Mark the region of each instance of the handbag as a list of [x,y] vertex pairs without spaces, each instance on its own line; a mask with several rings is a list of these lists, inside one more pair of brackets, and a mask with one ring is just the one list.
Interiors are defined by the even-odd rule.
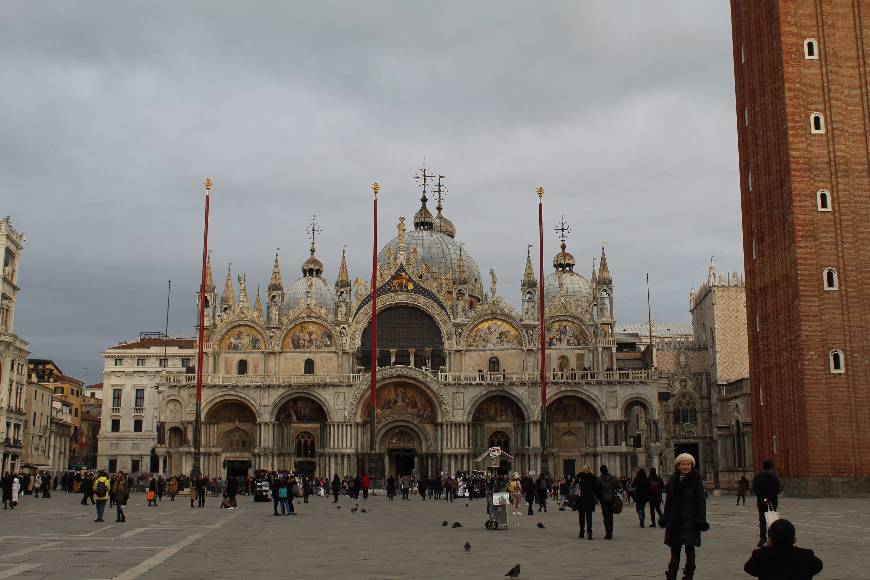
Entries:
[[771,509],[771,506],[769,502],[766,503],[768,509],[764,512],[764,516],[766,524],[768,528],[776,521],[780,518],[779,511]]
[[618,495],[614,497],[612,506],[612,510],[613,514],[620,514],[623,509],[623,501]]
[[155,498],[155,492],[149,490],[146,494],[146,500],[149,501],[153,501]]

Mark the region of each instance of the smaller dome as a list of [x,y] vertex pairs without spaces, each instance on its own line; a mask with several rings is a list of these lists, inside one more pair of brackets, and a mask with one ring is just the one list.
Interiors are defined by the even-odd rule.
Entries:
[[425,192],[421,198],[421,208],[415,213],[413,223],[416,230],[426,230],[430,231],[433,230],[433,216],[426,206],[427,199]]
[[558,271],[569,271],[573,272],[574,266],[576,265],[576,261],[573,255],[566,250],[566,245],[563,240],[561,247],[561,252],[556,255],[553,260],[553,266]]
[[575,309],[584,310],[588,307],[592,300],[592,290],[590,282],[582,276],[570,270],[558,270],[546,276],[544,287],[545,300],[547,304],[554,305],[563,300]]
[[310,257],[303,263],[301,268],[303,276],[320,276],[323,272],[324,268],[322,263],[319,259],[315,257],[315,246],[312,244],[310,251]]
[[332,286],[319,276],[303,276],[288,286],[285,293],[284,310],[288,311],[305,302],[309,291],[309,282],[311,286],[311,298],[312,302],[319,305],[332,313],[335,306],[335,294]]
[[453,223],[445,216],[440,212],[434,217],[433,230],[436,232],[441,233],[454,239],[456,234],[456,229]]

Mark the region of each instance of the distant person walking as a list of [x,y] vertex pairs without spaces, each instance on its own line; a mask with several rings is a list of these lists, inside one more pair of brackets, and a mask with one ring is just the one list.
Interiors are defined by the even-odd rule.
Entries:
[[12,501],[13,476],[7,471],[0,480],[0,493],[2,493],[2,498],[4,510],[7,509],[14,509],[15,507]]
[[823,563],[811,550],[795,547],[796,539],[796,532],[794,526],[789,520],[779,519],[770,526],[768,533],[768,540],[765,546],[754,550],[751,557],[744,566],[744,571],[751,576],[764,580],[809,580],[823,570]]
[[619,481],[610,473],[606,465],[600,465],[600,475],[598,479],[599,491],[599,496],[605,530],[605,540],[613,540],[613,513],[614,503],[617,499],[621,485]]
[[337,473],[336,473],[331,483],[331,489],[334,499],[333,503],[337,503],[339,494],[342,489],[342,483]]
[[695,549],[701,545],[701,532],[709,530],[709,525],[706,519],[706,500],[703,483],[700,474],[695,467],[695,460],[691,454],[683,453],[676,458],[675,464],[676,468],[669,480],[668,489],[663,517],[665,528],[665,543],[671,550],[670,560],[666,573],[666,580],[676,580],[680,562],[681,550],[685,550],[686,557],[683,580],[693,580],[696,567],[696,556]]
[[113,479],[111,486],[111,496],[117,511],[116,523],[121,522],[126,522],[126,518],[124,510],[129,498],[129,488],[126,475],[123,471],[119,471]]
[[645,508],[650,496],[650,482],[644,469],[639,469],[631,484],[635,491],[635,507],[639,520],[639,527],[645,528]]
[[737,484],[737,500],[736,505],[741,505],[741,499],[744,506],[746,502],[746,494],[749,489],[750,483],[744,474],[742,474],[740,479]]
[[657,517],[661,518],[663,514],[661,507],[664,487],[664,483],[662,479],[658,474],[656,468],[651,468],[649,474],[649,502],[651,521],[650,527],[656,528]]
[[93,487],[93,492],[92,497],[95,497],[96,512],[97,518],[93,521],[98,522],[102,522],[104,521],[103,517],[106,505],[108,501],[111,488],[111,484],[104,471],[100,471],[97,478],[94,482]]
[[762,464],[763,469],[754,478],[752,484],[752,491],[756,497],[756,501],[759,519],[759,538],[758,547],[760,548],[764,546],[767,540],[767,527],[765,513],[769,510],[778,511],[778,496],[781,490],[781,486],[779,478],[774,470],[774,463],[769,459],[765,459]]

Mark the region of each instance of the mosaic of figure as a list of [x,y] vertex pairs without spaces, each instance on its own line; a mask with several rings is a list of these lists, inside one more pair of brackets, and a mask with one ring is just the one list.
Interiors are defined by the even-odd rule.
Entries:
[[506,322],[499,320],[489,320],[477,324],[471,331],[468,336],[467,345],[472,348],[487,348],[511,346],[520,346],[520,339],[518,331],[511,325]]
[[[377,414],[378,420],[387,419],[393,416],[409,416],[426,421],[431,421],[435,419],[435,412],[433,404],[427,395],[418,387],[402,383],[394,383],[380,388],[377,392]],[[364,417],[368,418],[368,403],[366,403]]]
[[503,396],[494,396],[483,401],[478,407],[473,416],[473,422],[512,422],[517,418],[522,418],[522,413],[513,400]]
[[321,423],[326,421],[326,416],[321,406],[313,400],[303,397],[299,397],[288,401],[283,407],[279,419],[280,422],[304,423]]
[[331,333],[327,328],[320,324],[311,322],[306,322],[295,325],[291,328],[285,336],[283,346],[284,350],[315,350],[331,348],[334,343],[334,339]]
[[549,406],[548,411],[548,419],[552,422],[594,422],[599,420],[599,416],[595,409],[586,401],[578,397],[571,396],[567,396],[558,399]]
[[575,323],[567,321],[550,322],[547,326],[547,347],[572,346],[577,346],[585,342],[585,332]]
[[233,329],[224,336],[221,343],[221,349],[226,350],[235,351],[262,350],[265,341],[258,331],[251,327],[245,326],[241,326]]

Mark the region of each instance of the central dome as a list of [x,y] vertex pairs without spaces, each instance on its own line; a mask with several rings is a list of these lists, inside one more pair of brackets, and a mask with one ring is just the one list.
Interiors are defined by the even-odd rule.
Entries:
[[[432,230],[416,229],[406,234],[406,252],[410,254],[412,246],[416,248],[418,268],[427,265],[433,278],[456,278],[459,269],[460,243],[450,236]],[[483,299],[483,288],[480,271],[476,262],[467,252],[463,251],[462,255],[468,280],[469,294],[479,300]],[[394,238],[381,249],[378,258],[379,269],[388,268],[387,249],[391,250],[393,256],[398,256],[398,238]]]

